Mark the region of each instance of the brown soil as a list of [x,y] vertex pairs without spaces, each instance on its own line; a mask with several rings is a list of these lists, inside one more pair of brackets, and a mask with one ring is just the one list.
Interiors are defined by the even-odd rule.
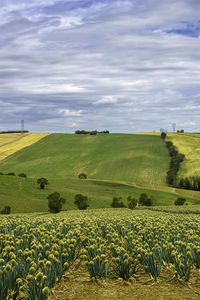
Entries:
[[200,299],[200,277],[196,271],[190,283],[183,285],[176,281],[172,282],[168,282],[167,279],[159,279],[157,283],[152,283],[144,284],[144,281],[149,279],[148,277],[139,279],[139,281],[134,279],[129,282],[125,282],[120,279],[111,279],[101,280],[97,283],[91,282],[87,273],[78,271],[76,275],[66,275],[59,284],[57,284],[48,300],[83,300],[110,300],[114,299],[125,300],[133,299],[140,300],[140,299],[145,300],[195,300]]

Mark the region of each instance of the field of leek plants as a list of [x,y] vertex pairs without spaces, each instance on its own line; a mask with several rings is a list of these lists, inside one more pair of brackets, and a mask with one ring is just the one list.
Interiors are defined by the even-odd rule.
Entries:
[[187,284],[190,280],[191,274],[195,272],[199,277],[200,261],[200,215],[195,215],[174,214],[145,210],[111,209],[98,209],[100,210],[62,212],[58,215],[30,215],[1,217],[0,230],[0,299],[16,299],[20,298],[32,300],[40,300],[47,299],[56,283],[60,281],[65,273],[77,270],[81,268],[88,272],[91,280],[95,282],[102,278],[121,278],[125,281],[132,281],[140,278],[145,283],[150,282],[157,282],[162,275],[168,276],[167,280]]

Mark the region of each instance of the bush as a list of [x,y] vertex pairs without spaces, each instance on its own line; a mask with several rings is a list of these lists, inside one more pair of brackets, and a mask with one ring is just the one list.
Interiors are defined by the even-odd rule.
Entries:
[[166,138],[167,134],[164,132],[161,133],[161,138],[164,139]]
[[14,172],[10,172],[5,175],[15,176],[15,173]]
[[88,201],[88,197],[81,194],[77,194],[75,197],[74,204],[79,208],[77,209],[83,210],[87,209],[88,205],[89,207]]
[[48,203],[49,211],[53,213],[57,213],[62,209],[62,205],[65,203],[65,199],[60,197],[60,194],[57,192],[55,192],[53,193],[49,195],[48,195],[47,199],[49,200]]
[[40,186],[41,189],[44,189],[46,184],[47,186],[48,184],[48,180],[45,178],[39,178],[37,181],[37,182]]
[[114,197],[112,202],[111,205],[113,208],[121,208],[125,207],[125,206],[121,197]]
[[17,175],[20,177],[26,178],[28,176],[24,173],[21,173]]
[[184,205],[184,204],[186,200],[185,198],[178,197],[174,202],[174,203],[176,206],[180,205]]
[[79,179],[87,179],[87,175],[85,173],[81,173],[78,175]]
[[149,197],[148,196],[146,193],[141,193],[139,199],[139,204],[142,206],[152,206],[152,199]]
[[133,197],[129,196],[127,199],[128,204],[128,208],[130,209],[134,209],[137,205],[137,199]]
[[5,207],[1,212],[1,214],[10,214],[11,212],[11,207],[9,206],[5,206]]

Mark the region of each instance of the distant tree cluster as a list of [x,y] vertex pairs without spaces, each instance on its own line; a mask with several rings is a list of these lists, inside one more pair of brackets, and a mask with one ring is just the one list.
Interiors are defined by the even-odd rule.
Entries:
[[[15,172],[11,172],[7,173],[0,172],[0,175],[7,175],[12,176],[16,176],[16,175]],[[28,176],[24,173],[21,173],[17,175],[17,176],[26,178]]]
[[83,134],[96,135],[98,133],[109,133],[109,131],[108,130],[100,131],[95,130],[93,131],[80,130],[76,130],[75,133],[76,134]]
[[184,129],[180,129],[182,130],[177,130],[177,133],[184,133]]
[[152,206],[152,201],[151,197],[150,197],[145,193],[141,193],[139,199],[139,205],[144,206]]
[[171,158],[170,163],[170,167],[168,172],[167,173],[167,182],[170,186],[171,185],[175,186],[177,182],[177,174],[180,167],[181,162],[184,160],[185,155],[178,152],[177,148],[175,147],[171,141],[166,141],[166,145],[169,151],[169,154]]
[[178,184],[178,187],[184,189],[200,191],[200,176],[191,176],[189,177],[181,178]]
[[[127,198],[127,202],[128,206],[126,206],[130,209],[134,209],[137,205],[138,203],[141,206],[152,206],[152,201],[151,197],[150,197],[145,193],[141,193],[139,198],[138,201],[135,197],[129,196]],[[121,208],[126,207],[123,201],[122,197],[113,197],[113,199],[111,205],[114,208]]]
[[30,132],[26,130],[23,130],[19,131],[0,131],[0,134],[4,134],[13,133],[26,133]]

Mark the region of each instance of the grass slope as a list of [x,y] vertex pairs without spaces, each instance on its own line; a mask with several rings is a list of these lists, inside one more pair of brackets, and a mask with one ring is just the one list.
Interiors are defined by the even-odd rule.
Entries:
[[153,185],[165,185],[166,173],[168,169],[169,161],[168,152],[163,141],[159,136],[123,134],[102,134],[95,136],[90,136],[67,134],[51,134],[27,148],[21,150],[0,162],[0,171],[10,172],[12,171],[18,173],[22,172],[27,173],[28,177],[39,177],[43,176],[49,178],[76,178],[80,172],[85,172],[89,178],[97,179],[116,180]]
[[178,175],[179,178],[183,177],[196,175],[199,176],[200,174],[200,134],[184,133],[180,134],[176,133],[172,134],[173,133],[169,134],[168,135],[168,139],[171,140],[181,153],[185,154],[185,158],[181,165]]
[[[12,213],[48,212],[48,203],[47,196],[51,193],[57,191],[66,199],[66,203],[63,207],[64,210],[72,209],[76,208],[74,204],[74,196],[79,193],[89,196],[89,208],[106,208],[111,207],[112,198],[115,196],[121,196],[124,200],[126,206],[126,198],[131,195],[139,199],[139,195],[144,192],[151,196],[153,200],[153,205],[173,205],[174,201],[177,197],[176,190],[175,193],[155,190],[150,190],[146,188],[139,188],[129,185],[116,182],[108,182],[95,180],[63,179],[62,180],[54,179],[50,180],[50,183],[45,190],[41,190],[36,183],[36,179],[26,178],[21,178],[16,176],[0,175],[0,211],[7,205],[11,206]],[[190,203],[196,203],[196,200],[188,196],[186,200]],[[200,199],[200,196],[195,199]]]
[[14,153],[19,150],[32,144],[36,142],[42,138],[48,135],[48,133],[23,133],[25,134],[17,133],[11,133],[7,134],[0,134],[0,160],[1,160]]

